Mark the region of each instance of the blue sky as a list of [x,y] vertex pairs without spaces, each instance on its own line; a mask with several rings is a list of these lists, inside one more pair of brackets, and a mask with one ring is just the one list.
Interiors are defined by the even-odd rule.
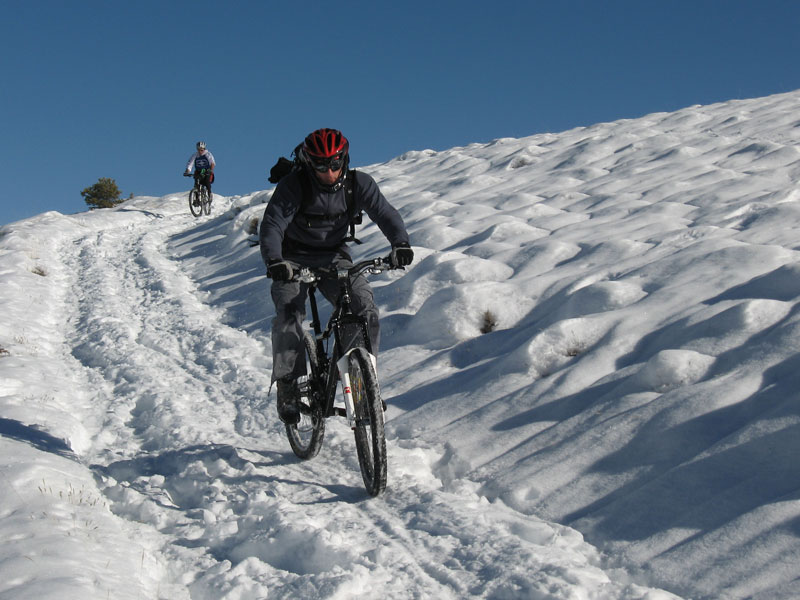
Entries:
[[87,209],[80,192],[101,177],[114,178],[124,194],[162,196],[189,187],[181,173],[197,139],[205,139],[218,162],[216,192],[226,195],[244,194],[269,187],[266,173],[279,155],[286,155],[310,131],[319,127],[339,127],[349,139],[355,167],[386,161],[409,150],[442,149],[505,137],[520,137],[733,99],[757,97],[800,89],[800,1],[522,1],[286,2],[80,1],[1,0],[0,164],[4,175],[0,195],[0,224],[52,210],[69,214]]

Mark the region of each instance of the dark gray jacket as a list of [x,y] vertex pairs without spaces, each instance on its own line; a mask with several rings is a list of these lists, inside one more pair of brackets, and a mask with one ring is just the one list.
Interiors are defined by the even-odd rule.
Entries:
[[[265,210],[260,227],[260,245],[262,257],[266,265],[270,260],[283,259],[289,254],[294,258],[305,255],[312,256],[334,252],[347,248],[344,239],[349,235],[349,224],[344,186],[335,192],[322,191],[313,174],[307,173],[311,180],[311,200],[301,212],[302,189],[298,172],[292,172],[279,182]],[[366,173],[355,171],[354,201],[356,210],[363,210],[378,227],[392,245],[410,241],[402,218],[396,209],[392,207],[380,191],[374,179]]]

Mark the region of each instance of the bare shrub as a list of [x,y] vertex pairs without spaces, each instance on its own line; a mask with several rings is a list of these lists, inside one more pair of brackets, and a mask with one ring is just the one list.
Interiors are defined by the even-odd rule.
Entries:
[[482,323],[479,331],[483,334],[486,334],[496,329],[498,322],[497,318],[491,310],[486,310],[483,314],[482,319]]

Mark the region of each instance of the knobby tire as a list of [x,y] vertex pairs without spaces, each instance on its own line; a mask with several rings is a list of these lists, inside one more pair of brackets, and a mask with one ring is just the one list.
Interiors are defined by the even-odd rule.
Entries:
[[306,395],[302,396],[299,406],[300,412],[300,421],[296,424],[285,424],[286,431],[290,445],[295,455],[302,459],[310,459],[317,455],[321,448],[325,431],[325,422],[324,409],[322,400],[323,390],[320,383],[324,378],[324,374],[320,372],[320,366],[316,351],[316,345],[313,338],[309,332],[304,332],[304,342],[308,380],[306,386]]
[[[202,215],[203,207],[201,199],[198,195],[198,188],[193,188],[189,194],[189,205],[191,213],[194,217],[198,217]],[[195,201],[197,201],[197,205],[195,205]]]
[[367,492],[372,496],[377,496],[385,489],[387,481],[387,459],[384,423],[383,405],[380,395],[376,372],[369,354],[364,348],[356,348],[349,355],[348,367],[356,417],[355,438],[360,468]]

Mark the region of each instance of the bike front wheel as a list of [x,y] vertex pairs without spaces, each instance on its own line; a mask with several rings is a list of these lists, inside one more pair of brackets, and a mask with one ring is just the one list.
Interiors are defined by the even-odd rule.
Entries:
[[202,215],[203,208],[200,195],[197,188],[193,188],[189,194],[189,205],[191,213],[194,217],[198,217]]
[[383,405],[378,384],[377,377],[370,355],[364,348],[356,348],[349,355],[348,368],[356,418],[355,439],[361,473],[367,492],[372,496],[377,496],[385,489],[387,481],[387,458],[384,425]]
[[301,386],[301,398],[299,403],[300,419],[298,423],[285,426],[290,445],[295,455],[302,459],[310,459],[317,455],[322,445],[325,429],[325,418],[321,390],[318,382],[322,380],[319,361],[316,352],[316,345],[312,337],[308,332],[304,332],[304,342],[308,377],[305,384]]

